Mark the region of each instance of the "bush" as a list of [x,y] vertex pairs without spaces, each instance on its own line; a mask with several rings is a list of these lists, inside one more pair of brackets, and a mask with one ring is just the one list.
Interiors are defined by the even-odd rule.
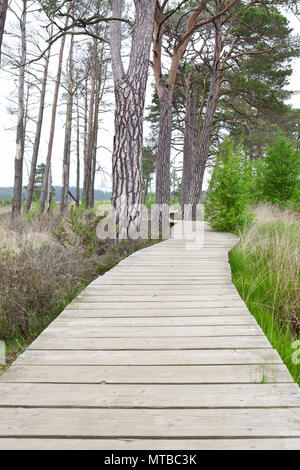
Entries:
[[217,162],[212,177],[206,205],[206,215],[211,227],[217,230],[233,231],[243,225],[247,217],[247,209],[250,199],[251,172],[249,163],[244,159],[242,150],[240,145],[236,146],[234,142],[227,138],[223,144],[217,159]]
[[300,153],[294,149],[294,144],[287,139],[279,135],[278,135],[275,145],[271,148],[269,148],[265,162],[263,193],[266,200],[272,203],[280,203],[292,200],[295,195],[296,190],[299,183],[300,171]]

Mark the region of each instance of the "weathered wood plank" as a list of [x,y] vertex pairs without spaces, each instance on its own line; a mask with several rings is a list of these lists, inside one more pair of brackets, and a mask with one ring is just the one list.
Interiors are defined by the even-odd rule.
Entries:
[[56,320],[52,325],[68,327],[71,328],[75,326],[82,326],[86,327],[97,326],[95,327],[104,326],[133,326],[137,327],[152,326],[200,326],[207,325],[211,326],[240,325],[256,325],[255,319],[249,315],[239,316],[214,316],[188,317],[148,317],[118,318],[91,318],[87,315],[82,318],[67,318],[61,317]]
[[[245,304],[240,300],[233,301],[224,299],[225,300],[213,301],[198,301],[184,302],[186,301],[178,302],[162,302],[159,306],[160,309],[168,308],[169,309],[176,308],[178,309],[193,308],[197,309],[202,308],[223,308],[240,307],[244,307]],[[152,307],[153,309],[153,303],[149,301],[147,302],[138,302],[130,301],[132,302],[125,301],[121,304],[118,302],[114,302],[113,300],[105,302],[99,302],[95,300],[78,299],[73,301],[70,305],[70,308],[75,308],[76,305],[80,309],[91,308],[99,308],[99,303],[101,307],[105,303],[107,308],[112,309],[125,309],[140,308],[140,309]]]
[[183,309],[179,308],[169,309],[166,308],[162,309],[158,307],[154,308],[147,308],[139,309],[141,308],[112,310],[103,304],[97,308],[78,308],[82,306],[78,304],[71,304],[60,316],[61,319],[66,318],[86,318],[84,317],[93,318],[104,318],[106,317],[111,318],[115,317],[120,318],[124,317],[128,318],[133,317],[161,317],[159,318],[168,317],[181,317],[222,316],[230,317],[235,316],[245,316],[249,317],[250,315],[249,311],[244,307],[240,308],[239,307],[227,308],[215,308]]
[[286,367],[282,364],[266,365],[196,366],[75,366],[22,366],[15,364],[4,375],[0,377],[0,382],[33,383],[105,383],[116,384],[120,383],[169,384],[191,383],[198,384],[227,383],[246,383],[250,384],[259,383],[294,383]]
[[39,336],[27,349],[66,350],[160,350],[173,350],[184,349],[188,350],[199,349],[243,349],[271,348],[270,344],[265,336],[237,336],[215,337],[192,337],[146,338],[73,338],[55,337]]
[[144,293],[148,296],[148,293],[159,294],[164,293],[167,295],[172,295],[179,291],[181,295],[185,294],[188,297],[192,292],[198,295],[205,294],[213,294],[221,296],[222,295],[235,294],[237,293],[236,289],[230,286],[220,286],[216,293],[216,287],[208,285],[200,286],[188,286],[190,285],[170,286],[158,285],[154,287],[152,286],[134,286],[114,285],[109,286],[105,285],[91,285],[81,293],[89,292],[90,293],[98,293],[111,296],[115,293],[122,295],[130,296],[133,294],[139,294]]
[[15,437],[19,436],[74,437],[179,437],[233,438],[238,437],[300,437],[300,409],[250,409],[244,410],[238,409],[222,410],[218,409],[208,410],[143,410],[79,409],[29,409],[1,408],[0,436]]
[[260,349],[258,350],[215,350],[171,351],[65,351],[39,351],[27,350],[19,357],[15,363],[17,365],[123,365],[207,365],[256,364],[283,364],[277,352],[272,349]]
[[188,439],[184,440],[180,439],[173,440],[159,439],[103,439],[14,439],[9,438],[5,439],[0,439],[0,450],[121,450],[125,451],[138,450],[238,450],[300,450],[300,438],[282,438],[260,439],[250,438],[242,439]]
[[120,338],[125,337],[153,337],[200,336],[212,336],[216,337],[221,336],[259,336],[264,334],[258,325],[251,325],[212,326],[174,327],[116,327],[74,327],[70,330],[68,327],[56,326],[54,323],[44,331],[43,336],[53,336],[57,337],[62,336],[72,338],[89,337],[93,338],[100,337],[116,337]]
[[0,402],[2,407],[35,407],[102,408],[222,408],[272,408],[283,407],[300,408],[300,396],[298,386],[294,384],[264,384],[263,386],[255,384],[221,385],[130,385],[56,384],[36,384],[0,383]]
[[166,302],[174,302],[178,303],[183,302],[188,305],[191,302],[198,302],[198,304],[208,302],[220,302],[222,299],[228,306],[229,303],[234,307],[237,302],[239,306],[243,305],[243,302],[237,293],[235,294],[215,294],[217,295],[209,294],[205,294],[199,295],[191,294],[187,296],[179,294],[177,295],[164,295],[160,294],[146,295],[148,294],[140,295],[136,294],[129,297],[126,295],[111,294],[110,296],[91,292],[86,292],[76,297],[76,301],[82,300],[83,301],[95,301],[100,303],[105,302],[120,302],[121,305],[124,302],[158,302],[163,305]]
[[159,279],[151,277],[147,278],[140,278],[128,279],[123,276],[119,276],[114,278],[111,276],[104,276],[98,280],[93,282],[93,285],[101,286],[104,285],[129,285],[133,286],[144,285],[148,286],[151,285],[179,286],[184,285],[195,286],[199,286],[199,287],[208,285],[213,286],[232,286],[232,281],[230,276],[220,276],[217,278],[210,278],[203,276],[199,279],[187,279],[183,278],[170,280],[167,276],[163,279],[159,278]]

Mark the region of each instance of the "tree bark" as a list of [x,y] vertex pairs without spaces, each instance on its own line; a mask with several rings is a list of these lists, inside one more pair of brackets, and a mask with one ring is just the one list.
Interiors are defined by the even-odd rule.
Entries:
[[25,77],[26,57],[27,53],[26,48],[26,31],[27,9],[27,0],[23,0],[23,7],[20,24],[21,30],[21,58],[19,68],[18,100],[18,118],[16,140],[17,150],[16,148],[15,167],[14,190],[14,197],[12,211],[13,216],[14,216],[21,212],[22,198],[23,170],[23,165],[25,145]]
[[[88,76],[85,81],[84,104],[84,140],[83,161],[83,187],[84,187],[86,183],[85,181],[87,168],[88,148],[88,119],[89,111],[88,90]],[[85,197],[84,194],[84,189],[82,193],[83,198]]]
[[99,74],[99,78],[97,82],[96,92],[95,109],[94,116],[93,131],[92,154],[92,160],[90,180],[89,193],[89,198],[88,202],[90,207],[94,208],[94,198],[95,178],[96,172],[97,156],[98,142],[99,120],[99,108],[100,104],[101,82],[101,77]]
[[70,166],[71,147],[72,131],[73,104],[73,58],[74,40],[74,36],[71,36],[70,50],[69,54],[68,75],[68,87],[67,108],[66,115],[65,138],[64,147],[63,166],[62,185],[61,200],[61,204],[60,211],[63,215],[67,210],[68,206],[69,192]]
[[185,81],[185,121],[184,138],[183,161],[183,168],[181,190],[181,201],[182,215],[184,215],[184,207],[186,203],[186,197],[190,182],[192,178],[192,174],[195,152],[195,133],[197,117],[196,105],[197,99],[197,88],[195,84],[191,84],[191,76]]
[[169,204],[170,202],[170,166],[171,150],[172,128],[172,103],[173,91],[166,87],[164,87],[160,95],[160,112],[159,135],[156,169],[156,205]]
[[97,61],[98,43],[97,39],[94,39],[93,60],[93,64],[91,82],[91,86],[89,107],[89,111],[87,129],[87,140],[85,157],[84,166],[84,177],[83,192],[83,196],[86,202],[86,206],[89,207],[89,200],[91,180],[92,170],[93,137],[94,121],[95,99],[96,86],[97,74]]
[[0,65],[1,63],[1,52],[3,37],[5,24],[6,16],[8,5],[8,0],[0,0]]
[[32,156],[30,173],[26,196],[26,207],[27,213],[30,209],[32,203],[33,195],[37,164],[40,144],[44,113],[47,82],[49,65],[50,57],[50,48],[45,59],[44,73],[42,83],[39,108],[38,118],[36,130]]
[[170,166],[172,133],[172,101],[175,83],[181,61],[184,55],[193,33],[201,24],[197,23],[199,16],[205,7],[205,2],[201,1],[190,14],[187,23],[186,28],[178,42],[173,52],[169,75],[167,80],[163,79],[162,66],[162,50],[165,16],[164,9],[168,2],[165,2],[162,7],[157,2],[155,14],[155,37],[153,51],[153,66],[160,107],[160,125],[158,148],[158,155],[156,169],[156,205],[169,205],[171,188],[170,177]]
[[50,213],[51,208],[52,196],[52,169],[50,164],[49,174],[48,177],[47,194],[47,213]]
[[[55,130],[56,121],[56,117],[58,98],[61,78],[63,57],[66,39],[66,35],[62,36],[60,50],[59,54],[58,67],[56,79],[54,95],[52,107],[51,125],[48,146],[48,150],[47,154],[45,172],[41,191],[39,209],[39,214],[44,212],[47,195],[48,183],[51,164],[53,146]],[[70,1],[68,7],[67,13],[69,13],[72,5],[72,1]],[[67,15],[65,23],[65,29],[68,25],[69,19]]]
[[221,56],[223,48],[221,29],[222,25],[222,19],[218,18],[215,22],[215,28],[216,32],[215,41],[215,48],[213,64],[210,82],[210,87],[200,137],[197,143],[195,151],[195,162],[193,168],[192,175],[186,197],[186,204],[184,214],[184,220],[191,220],[195,217],[197,204],[199,204],[201,198],[204,175],[209,154],[210,141],[214,122],[214,118],[219,98],[222,79],[220,68]]
[[[146,89],[148,77],[149,59],[153,33],[154,15],[156,0],[134,0],[136,16],[132,34],[132,39],[129,68],[125,74],[121,53],[121,26],[119,21],[112,21],[110,25],[111,32],[110,41],[115,94],[115,131],[113,155],[113,181],[112,204],[118,215],[118,239],[129,238],[131,229],[136,230],[139,225],[141,213],[142,191],[142,161],[143,139],[143,123]],[[113,17],[121,17],[121,8],[119,0],[110,0]]]
[[77,125],[76,146],[76,206],[79,207],[80,203],[80,120],[79,103],[78,92],[77,94],[77,98],[76,102],[77,110]]

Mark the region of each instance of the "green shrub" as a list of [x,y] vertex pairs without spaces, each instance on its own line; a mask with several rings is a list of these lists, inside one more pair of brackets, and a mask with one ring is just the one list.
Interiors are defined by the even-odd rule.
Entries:
[[92,254],[95,250],[97,242],[97,236],[96,232],[98,223],[104,218],[106,217],[106,212],[104,215],[98,216],[93,209],[86,209],[84,202],[79,207],[71,206],[68,216],[62,220],[60,224],[54,232],[54,234],[62,244],[66,246],[70,245],[83,247],[88,254]]
[[263,189],[264,197],[268,202],[275,203],[281,203],[294,199],[299,182],[300,172],[300,153],[294,149],[294,144],[287,139],[279,135],[278,135],[275,145],[269,149],[265,160],[264,179],[264,187]]
[[249,163],[244,158],[241,146],[236,144],[227,138],[222,145],[212,177],[206,205],[206,216],[211,226],[216,230],[233,231],[243,225],[247,218],[247,210],[250,200],[251,170]]

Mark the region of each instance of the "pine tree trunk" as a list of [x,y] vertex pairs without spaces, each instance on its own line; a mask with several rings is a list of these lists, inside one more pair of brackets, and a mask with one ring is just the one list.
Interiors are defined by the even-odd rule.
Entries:
[[186,99],[185,104],[185,123],[184,138],[183,161],[183,168],[181,190],[181,201],[182,215],[184,215],[184,207],[186,203],[186,198],[192,176],[194,160],[195,126],[196,128],[196,103],[197,95],[196,91],[195,86],[190,87],[190,81],[186,81],[185,92]]
[[52,195],[52,169],[50,165],[50,167],[48,177],[47,194],[47,213],[50,213],[51,209]]
[[26,196],[26,210],[29,211],[31,207],[33,197],[35,178],[40,144],[45,104],[45,100],[47,83],[49,65],[50,57],[50,49],[49,49],[45,62],[41,93],[40,100],[38,118],[32,156],[30,173]]
[[85,199],[87,208],[90,202],[89,200],[92,170],[93,137],[94,121],[95,97],[96,88],[97,72],[97,49],[98,43],[97,39],[94,39],[93,64],[92,74],[91,81],[91,86],[89,108],[89,112],[87,130],[87,141],[85,158],[84,165],[84,173],[83,196]]
[[100,92],[100,87],[101,85],[99,80],[98,82],[96,94],[95,110],[94,119],[93,139],[92,152],[92,162],[90,182],[89,193],[89,200],[88,202],[90,207],[94,208],[94,195],[95,181],[96,171],[97,159],[98,141],[99,119]]
[[22,198],[23,170],[23,165],[25,145],[25,77],[26,55],[26,31],[27,9],[27,0],[23,0],[23,7],[20,25],[21,27],[21,57],[19,69],[18,99],[18,118],[16,140],[17,147],[16,151],[15,164],[14,193],[14,198],[12,210],[13,217],[14,216],[21,212]]
[[[125,74],[121,56],[121,29],[120,22],[111,22],[111,36],[110,40],[115,91],[115,131],[113,155],[113,182],[112,203],[118,215],[118,224],[119,230],[118,239],[129,238],[131,229],[137,230],[140,220],[142,196],[142,164],[144,108],[149,65],[150,50],[153,36],[155,0],[135,0],[136,18],[132,33],[132,39],[129,68]],[[116,0],[110,0],[113,16],[121,17],[120,1]]]
[[170,204],[170,193],[171,189],[170,182],[170,163],[171,153],[172,131],[172,99],[173,91],[167,87],[164,87],[160,97],[160,116],[159,131],[158,152],[158,156],[156,166],[156,205]]
[[68,87],[67,108],[66,115],[65,138],[64,147],[63,166],[62,185],[61,200],[61,204],[60,211],[63,215],[67,210],[68,206],[69,192],[70,166],[71,147],[72,131],[73,102],[73,60],[74,38],[72,35],[71,40],[69,56],[68,75]]
[[87,161],[88,157],[88,125],[89,107],[89,103],[88,96],[89,98],[88,89],[88,78],[86,78],[85,83],[84,104],[84,115],[83,120],[84,118],[83,132],[84,136],[83,137],[83,180],[82,201],[83,201],[85,197],[84,193],[85,189],[86,181]]
[[77,126],[76,147],[76,176],[76,206],[79,207],[80,203],[80,119],[79,106],[79,102],[78,93],[77,96]]
[[8,0],[0,0],[0,65],[1,63],[1,51],[3,38],[5,23],[7,10],[8,4]]
[[221,83],[221,74],[219,69],[220,65],[220,59],[222,51],[221,24],[221,19],[217,19],[215,27],[216,27],[215,50],[209,93],[201,133],[195,149],[195,163],[193,167],[192,178],[189,184],[189,187],[186,198],[186,204],[184,214],[184,220],[191,220],[195,218],[196,212],[196,207],[199,203],[201,198],[203,182],[205,172],[208,158],[212,131],[213,130],[214,118],[219,98]]
[[[44,212],[47,195],[49,175],[51,166],[52,154],[54,139],[56,121],[56,117],[58,98],[61,78],[62,70],[63,57],[66,39],[66,35],[62,36],[59,56],[57,73],[55,87],[52,109],[51,124],[46,162],[45,172],[42,185],[39,208],[39,214]],[[70,0],[67,13],[70,13],[72,3]],[[67,27],[68,23],[68,15],[66,18],[65,27]]]
[[144,193],[144,197],[143,204],[146,205],[148,196],[149,180],[148,181],[147,179],[145,188]]

